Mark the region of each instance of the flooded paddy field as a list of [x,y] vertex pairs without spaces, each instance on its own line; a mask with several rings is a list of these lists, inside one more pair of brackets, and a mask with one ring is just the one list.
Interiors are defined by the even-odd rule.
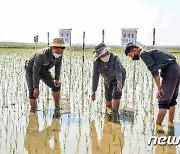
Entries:
[[[60,118],[53,118],[54,110],[54,104],[51,91],[44,83],[40,82],[40,95],[38,99],[38,108],[37,113],[30,113],[30,107],[28,97],[28,91],[25,78],[25,72],[24,68],[25,60],[33,55],[35,49],[10,49],[0,48],[0,154],[49,154],[97,154],[104,154],[109,153],[116,154],[130,154],[135,153],[144,154],[159,153],[157,154],[165,153],[180,154],[180,145],[174,146],[164,145],[166,146],[152,145],[148,146],[148,141],[151,136],[157,136],[155,129],[155,124],[158,108],[158,104],[156,98],[157,89],[150,73],[142,61],[133,62],[118,50],[112,52],[116,53],[120,58],[127,72],[127,78],[123,89],[123,93],[119,109],[120,119],[118,122],[114,122],[112,116],[106,114],[103,81],[101,77],[98,88],[96,101],[92,102],[91,99],[92,73],[92,69],[93,55],[91,50],[85,50],[85,60],[83,64],[82,59],[82,51],[71,50],[71,57],[69,50],[65,50],[61,72],[61,81],[62,85],[61,92],[61,104],[62,108]],[[180,136],[180,95],[177,100],[178,104],[176,108],[175,121],[175,125],[174,136]],[[166,135],[168,130],[167,121],[167,115],[162,125]],[[173,53],[176,57],[179,64],[180,62],[180,53]]]

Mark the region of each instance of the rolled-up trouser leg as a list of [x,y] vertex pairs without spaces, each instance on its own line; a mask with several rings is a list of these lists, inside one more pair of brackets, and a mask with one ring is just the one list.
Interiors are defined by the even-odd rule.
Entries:
[[60,95],[59,90],[60,92],[60,87],[56,87],[54,84],[54,80],[49,71],[48,71],[42,75],[41,78],[44,83],[51,88],[53,92],[53,96],[55,105],[55,108],[58,108],[59,107]]
[[29,96],[30,99],[36,99],[33,95],[34,90],[33,85],[33,76],[32,72],[26,70],[26,81],[28,86]]
[[106,101],[111,101],[113,99],[121,99],[122,92],[117,91],[117,82],[113,83],[109,83],[111,84],[108,86],[105,84],[104,83],[105,89],[105,95]]
[[180,70],[178,64],[174,63],[176,64],[170,64],[163,69],[162,72],[162,83],[161,87],[162,93],[162,98],[159,102],[159,108],[162,109],[168,109],[172,106],[176,105],[177,104],[176,100],[178,95],[179,84],[180,74]]
[[111,83],[110,85],[104,84],[105,90],[105,97],[106,101],[111,101],[112,100],[112,96],[113,86]]
[[117,82],[113,84],[113,88],[112,97],[114,99],[121,99],[122,93],[122,91],[118,92],[120,91],[117,91]]
[[176,100],[178,96],[179,92],[179,82],[176,87],[172,98],[170,103],[169,104],[170,107],[177,105],[177,101]]

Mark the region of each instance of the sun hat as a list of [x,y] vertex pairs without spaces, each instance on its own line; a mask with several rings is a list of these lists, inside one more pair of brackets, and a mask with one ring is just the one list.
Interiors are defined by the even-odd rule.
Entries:
[[54,38],[52,43],[50,45],[51,47],[55,46],[53,47],[66,47],[64,40],[65,39],[61,37],[59,38]]
[[96,52],[95,58],[99,58],[100,56],[108,51],[109,51],[110,47],[109,49],[105,44],[106,43],[102,43],[98,44],[97,46],[95,46],[94,50],[95,48],[94,52]]

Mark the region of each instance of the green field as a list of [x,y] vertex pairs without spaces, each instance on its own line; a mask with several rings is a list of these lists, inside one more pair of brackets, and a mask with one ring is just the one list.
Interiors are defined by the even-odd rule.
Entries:
[[[119,111],[120,113],[120,123],[113,123],[105,114],[105,103],[104,96],[103,79],[100,78],[96,101],[92,102],[90,98],[91,94],[93,54],[92,50],[88,49],[85,50],[85,63],[82,62],[82,49],[75,50],[65,50],[63,58],[63,62],[61,72],[61,80],[62,84],[61,95],[61,103],[66,109],[59,120],[52,118],[54,107],[51,91],[44,83],[40,82],[40,95],[38,101],[38,110],[37,114],[30,114],[30,106],[28,100],[28,92],[25,77],[25,72],[24,68],[25,60],[30,57],[35,53],[35,49],[29,48],[6,48],[4,47],[0,49],[0,70],[1,74],[0,83],[0,154],[11,153],[26,154],[43,153],[62,153],[71,154],[78,153],[82,154],[89,153],[123,153],[127,154],[134,153],[160,153],[164,151],[166,153],[180,153],[180,145],[176,146],[148,146],[147,144],[149,137],[156,136],[155,131],[155,121],[158,109],[156,97],[156,87],[151,75],[142,61],[134,62],[127,58],[119,48],[112,48],[112,52],[118,55],[127,72],[127,77],[124,88]],[[178,103],[175,118],[175,136],[180,136],[180,97],[178,97]],[[177,60],[180,64],[180,49],[171,49],[169,50],[174,54]],[[165,132],[167,133],[167,116],[163,124]],[[55,71],[52,68],[52,73]]]

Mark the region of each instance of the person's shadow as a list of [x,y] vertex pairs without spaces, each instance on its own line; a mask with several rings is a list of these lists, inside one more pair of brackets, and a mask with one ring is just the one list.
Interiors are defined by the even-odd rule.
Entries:
[[120,115],[116,114],[113,114],[114,113],[110,114],[106,114],[106,116],[104,118],[104,122],[102,138],[98,143],[97,131],[96,133],[95,123],[93,120],[91,123],[91,131],[92,149],[92,154],[105,154],[107,153],[118,154],[122,153],[122,150],[124,146],[124,137],[123,133],[121,129],[121,127],[118,116]]
[[[27,150],[29,154],[60,154],[61,152],[59,137],[60,130],[61,126],[60,121],[58,118],[53,118],[51,125],[45,128],[41,131],[39,131],[39,126],[38,117],[37,113],[34,113],[30,112],[29,117],[29,121],[26,134],[25,141],[24,146],[25,144],[25,149]],[[49,140],[53,138],[54,140],[54,145],[52,149],[50,146]]]

